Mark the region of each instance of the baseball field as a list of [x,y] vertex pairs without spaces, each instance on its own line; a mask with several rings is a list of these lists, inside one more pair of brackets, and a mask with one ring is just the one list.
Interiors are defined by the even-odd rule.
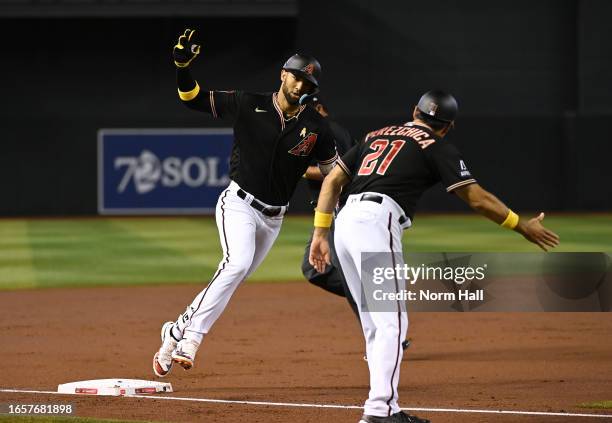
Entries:
[[[368,391],[368,370],[363,358],[363,340],[359,326],[345,301],[302,280],[300,264],[311,225],[311,217],[287,217],[279,239],[260,269],[239,289],[201,348],[194,368],[187,372],[178,367],[164,380],[172,383],[175,393],[146,397],[54,396],[58,384],[78,380],[112,378],[154,379],[150,361],[159,344],[159,328],[164,321],[174,320],[213,274],[221,256],[215,220],[203,217],[0,219],[0,323],[3,344],[0,353],[0,403],[73,403],[78,418],[65,421],[91,422],[88,418],[122,421],[293,422],[357,422]],[[409,314],[412,344],[404,356],[400,384],[400,405],[435,422],[591,422],[612,420],[612,319],[605,313],[422,313]],[[537,247],[510,232],[474,215],[418,215],[413,228],[403,234],[405,252],[537,252]],[[569,214],[547,216],[545,225],[561,235],[560,252],[612,251],[612,214]],[[0,415],[0,421],[64,421],[58,418],[21,418]]]

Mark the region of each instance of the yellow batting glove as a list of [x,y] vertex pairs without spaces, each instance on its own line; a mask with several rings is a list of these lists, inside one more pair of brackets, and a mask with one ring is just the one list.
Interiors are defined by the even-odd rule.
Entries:
[[194,41],[196,41],[195,34],[196,30],[186,29],[183,35],[181,35],[173,49],[173,58],[176,66],[182,68],[189,66],[191,63],[200,53],[201,46]]

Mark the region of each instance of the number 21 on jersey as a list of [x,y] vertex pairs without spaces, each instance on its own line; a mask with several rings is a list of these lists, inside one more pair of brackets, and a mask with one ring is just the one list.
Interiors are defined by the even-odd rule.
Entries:
[[[405,144],[407,142],[403,140],[395,140],[390,143],[388,139],[378,139],[370,144],[370,149],[374,150],[373,152],[365,156],[359,169],[358,174],[360,176],[364,176],[371,175],[377,167],[376,173],[379,175],[384,175],[394,159]],[[390,144],[392,146],[379,164],[379,159],[387,149]]]

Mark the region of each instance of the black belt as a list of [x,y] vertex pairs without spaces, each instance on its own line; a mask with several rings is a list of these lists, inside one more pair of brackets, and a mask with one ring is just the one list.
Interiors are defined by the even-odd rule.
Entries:
[[[257,199],[253,198],[250,204],[250,206],[259,211],[266,216],[270,217],[274,217],[279,215],[282,211],[282,207],[275,206],[269,207],[265,205],[259,201]],[[243,200],[247,198],[247,193],[241,189],[237,190],[237,195]]]
[[[360,196],[360,201],[370,201],[382,204],[383,200],[383,197],[379,195],[373,194],[362,194],[361,198]],[[404,215],[403,215],[399,217],[398,221],[400,225],[403,225],[409,219]]]

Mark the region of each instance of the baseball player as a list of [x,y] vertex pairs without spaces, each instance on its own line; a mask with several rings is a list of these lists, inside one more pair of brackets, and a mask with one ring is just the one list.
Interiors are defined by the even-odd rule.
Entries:
[[[430,91],[423,95],[414,110],[412,123],[388,126],[368,133],[362,143],[353,148],[338,161],[338,166],[325,178],[315,214],[315,227],[309,259],[316,269],[322,269],[330,260],[327,236],[332,219],[332,212],[343,186],[348,194],[347,202],[338,215],[335,224],[335,249],[349,288],[359,307],[370,372],[370,391],[360,423],[423,422],[429,421],[402,412],[399,407],[397,390],[402,352],[401,344],[406,336],[408,321],[404,303],[392,303],[397,312],[368,312],[362,307],[361,274],[361,252],[375,252],[402,253],[401,231],[411,226],[417,201],[425,190],[438,182],[442,182],[449,193],[453,193],[470,205],[475,211],[506,228],[512,229],[545,250],[559,244],[558,236],[542,226],[543,214],[529,220],[522,219],[493,195],[482,188],[471,175],[458,149],[443,139],[453,125],[458,109],[456,101],[451,95],[440,91]],[[405,280],[395,277],[395,287],[399,293],[405,289]],[[389,267],[403,266],[403,262],[396,263],[394,254],[389,254]]]
[[160,377],[166,376],[175,362],[187,370],[193,366],[196,353],[203,339],[222,312],[239,284],[256,270],[267,254],[278,235],[290,196],[314,156],[323,175],[331,171],[337,158],[334,140],[326,120],[307,104],[317,94],[321,68],[316,58],[296,53],[286,61],[280,73],[281,84],[278,92],[264,94],[241,91],[204,91],[192,76],[188,67],[202,50],[194,39],[195,31],[187,29],[172,50],[177,71],[178,93],[181,100],[187,107],[233,123],[234,141],[230,163],[230,186],[220,194],[216,209],[216,220],[223,252],[223,258],[207,287],[200,292],[175,322],[166,322],[161,329],[162,345],[153,358],[153,372]]

